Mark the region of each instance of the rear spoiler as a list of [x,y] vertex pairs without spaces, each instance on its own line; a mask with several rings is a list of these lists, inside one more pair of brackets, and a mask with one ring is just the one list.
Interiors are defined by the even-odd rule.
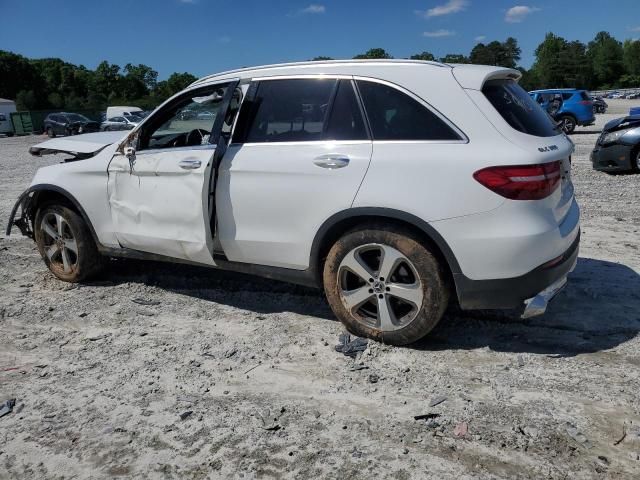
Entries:
[[455,78],[462,87],[466,89],[481,90],[486,81],[497,79],[509,79],[517,81],[523,76],[519,70],[506,68],[481,65],[457,64],[452,64],[452,71]]

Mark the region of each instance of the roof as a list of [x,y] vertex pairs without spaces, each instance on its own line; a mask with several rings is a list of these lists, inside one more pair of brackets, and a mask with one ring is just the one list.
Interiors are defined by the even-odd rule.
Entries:
[[257,72],[268,75],[269,70],[273,70],[298,68],[306,70],[316,70],[325,68],[331,66],[343,66],[367,64],[372,65],[399,64],[428,65],[439,67],[448,67],[448,65],[438,62],[416,60],[394,59],[354,59],[350,60],[335,60],[294,62],[277,64],[271,64],[249,67],[226,71],[206,76],[195,81],[190,85],[195,85],[220,77],[234,76],[243,77],[251,76],[252,72]]
[[361,75],[364,68],[383,69],[390,66],[408,68],[428,68],[440,71],[448,69],[453,71],[458,82],[465,88],[474,88],[479,89],[486,80],[495,76],[519,79],[522,74],[517,70],[494,66],[459,64],[446,64],[441,62],[400,59],[370,59],[364,60],[354,59],[346,60],[310,61],[258,66],[227,71],[207,76],[200,79],[191,84],[192,87],[206,84],[218,80],[237,78],[249,78],[256,75],[263,76],[290,75],[294,72],[298,74],[302,73],[316,75],[328,74]]
[[555,92],[571,92],[582,91],[586,91],[585,89],[571,88],[558,88],[554,89],[545,89],[533,90],[528,93],[536,93]]
[[15,101],[7,99],[1,98],[0,99],[0,104],[15,104]]

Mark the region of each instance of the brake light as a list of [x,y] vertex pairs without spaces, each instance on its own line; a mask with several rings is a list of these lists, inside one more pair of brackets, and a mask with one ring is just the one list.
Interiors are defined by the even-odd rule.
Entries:
[[580,101],[579,104],[584,105],[590,106],[594,104],[593,103],[592,101],[584,100],[582,101]]
[[495,193],[512,200],[541,200],[552,194],[560,182],[561,176],[561,161],[555,161],[550,163],[530,165],[508,166],[497,166],[485,168],[474,173],[473,177],[481,184]]

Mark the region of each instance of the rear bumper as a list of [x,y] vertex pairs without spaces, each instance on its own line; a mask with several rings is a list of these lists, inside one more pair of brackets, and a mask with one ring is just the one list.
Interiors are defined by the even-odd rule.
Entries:
[[[473,280],[460,273],[454,275],[459,302],[462,309],[511,309],[523,307],[526,300],[533,300],[536,296],[555,284],[564,284],[563,280],[574,267],[578,257],[579,249],[580,233],[568,249],[559,257],[536,268],[520,277],[490,280]],[[551,296],[556,294],[558,288]]]
[[625,171],[630,170],[634,167],[632,166],[631,153],[634,146],[619,144],[612,144],[606,146],[596,145],[591,154],[591,160],[593,168],[600,171]]

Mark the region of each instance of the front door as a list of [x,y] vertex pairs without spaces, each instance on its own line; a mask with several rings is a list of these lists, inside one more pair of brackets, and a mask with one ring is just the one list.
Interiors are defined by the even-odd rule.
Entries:
[[[210,220],[213,190],[210,185],[215,167],[214,162],[228,105],[237,82],[227,82],[191,90],[166,104],[145,121],[133,134],[133,139],[123,146],[109,164],[108,195],[116,237],[122,247],[213,266],[213,243]],[[136,149],[133,155],[125,156],[124,148],[130,144]]]
[[231,144],[221,162],[216,189],[216,212],[218,224],[218,237],[227,258],[232,261],[299,269],[305,269],[309,264],[310,249],[318,229],[333,214],[350,208],[369,165],[372,147],[351,78],[295,78],[255,80],[250,86],[242,106]]

